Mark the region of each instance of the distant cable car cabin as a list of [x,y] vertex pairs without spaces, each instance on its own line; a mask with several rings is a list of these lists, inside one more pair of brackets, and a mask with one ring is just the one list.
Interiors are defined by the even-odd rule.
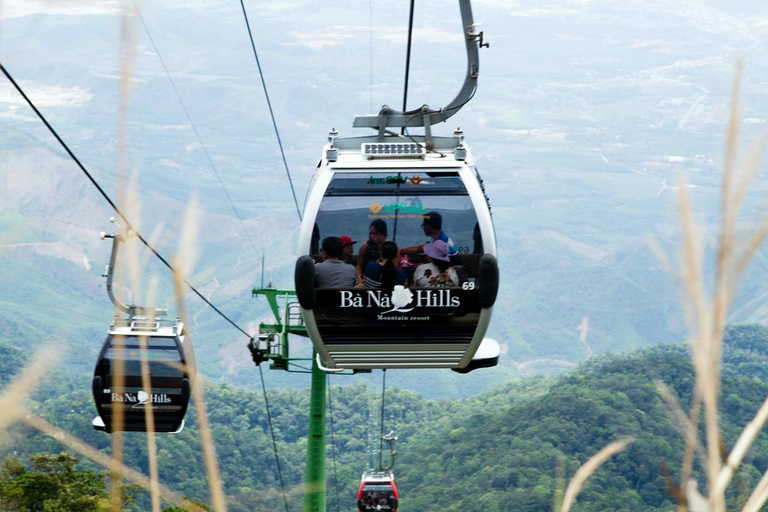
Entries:
[[[459,0],[467,55],[467,74],[457,97],[445,107],[437,110],[425,106],[408,112],[394,111],[385,105],[378,114],[356,116],[353,126],[377,130],[376,136],[341,138],[332,130],[308,192],[299,239],[299,254],[295,276],[296,291],[309,335],[326,370],[388,368],[449,368],[465,371],[496,364],[498,353],[486,360],[473,360],[486,334],[498,288],[497,248],[489,201],[462,132],[456,129],[452,137],[432,137],[431,125],[446,121],[471,99],[476,89],[479,67],[478,48],[487,45],[476,31],[469,0]],[[328,253],[321,250],[326,237],[344,237],[346,243],[357,241],[350,263],[357,266],[358,286],[349,283],[349,269],[336,266],[314,267]],[[379,256],[401,267],[393,280],[388,266],[386,288],[375,278],[380,270],[371,266],[372,278],[363,269]],[[414,127],[424,127],[424,135],[410,135],[407,130]],[[385,240],[397,244],[397,252],[393,258],[391,243],[383,250]],[[434,238],[442,242],[423,245]],[[389,129],[398,128],[401,135]]]
[[[99,416],[95,419],[93,425],[95,429],[110,432],[118,430],[127,431],[147,431],[145,408],[152,407],[155,432],[177,432],[182,429],[190,395],[190,380],[184,343],[185,334],[182,323],[176,320],[167,320],[159,318],[152,320],[142,316],[135,316],[129,320],[116,319],[100,352],[93,380],[93,394]],[[151,393],[146,393],[142,379],[141,357],[147,358]],[[123,411],[123,425],[118,425],[114,422],[117,408]],[[120,362],[123,366],[124,377],[121,386],[118,374]],[[146,344],[142,349],[142,337]]]
[[[105,273],[108,295],[117,308],[123,315],[117,314],[99,354],[92,383],[92,391],[98,414],[93,421],[93,429],[109,432],[122,431],[147,431],[147,408],[152,409],[155,432],[179,432],[183,428],[185,415],[190,398],[191,382],[190,376],[194,370],[194,358],[191,348],[186,344],[184,327],[178,318],[173,320],[167,318],[166,310],[123,304],[113,295],[112,281],[118,247],[123,235],[107,235],[102,232],[102,238],[113,238],[111,259]],[[146,363],[149,386],[145,386],[142,376],[142,361]]]
[[358,492],[357,505],[359,512],[397,512],[399,504],[399,498],[397,488],[395,484],[393,473],[388,471],[367,471],[362,475],[360,488]]

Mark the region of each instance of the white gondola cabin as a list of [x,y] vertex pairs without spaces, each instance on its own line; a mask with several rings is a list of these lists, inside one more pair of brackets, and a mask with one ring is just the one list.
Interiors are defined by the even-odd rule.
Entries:
[[[383,143],[376,137],[338,139],[332,135],[311,184],[300,234],[300,257],[296,271],[296,291],[303,309],[307,330],[324,365],[331,369],[404,368],[467,368],[485,335],[498,289],[495,234],[482,181],[460,131],[453,137],[431,139],[432,151],[426,152],[423,140],[388,135]],[[323,259],[321,244],[326,237],[345,237],[365,243],[369,249],[380,244],[383,237],[397,245],[400,283],[392,289],[366,287],[367,279],[358,279],[357,285],[329,286],[316,280],[316,264]],[[436,259],[446,260],[443,254],[431,254],[425,243],[435,238],[446,240],[450,278],[441,280],[432,266],[433,280],[419,267],[437,264]],[[361,251],[346,264],[358,266],[359,259],[368,256]],[[369,238],[376,225],[387,235]],[[426,226],[437,217],[439,226]]]

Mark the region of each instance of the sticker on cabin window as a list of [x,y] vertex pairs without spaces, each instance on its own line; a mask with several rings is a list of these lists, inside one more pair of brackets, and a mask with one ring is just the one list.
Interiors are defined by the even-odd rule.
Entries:
[[367,217],[372,218],[422,218],[429,210],[424,204],[410,204],[403,202],[395,202],[384,204],[374,200],[368,208],[372,214]]
[[370,176],[367,181],[367,185],[392,185],[405,184],[408,180],[408,178],[400,176],[394,175],[383,177],[378,177]]

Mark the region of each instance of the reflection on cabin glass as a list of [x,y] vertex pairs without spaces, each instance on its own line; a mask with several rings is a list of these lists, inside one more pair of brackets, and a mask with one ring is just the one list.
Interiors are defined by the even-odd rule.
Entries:
[[[437,287],[458,288],[474,282],[483,247],[476,215],[464,185],[456,172],[447,172],[337,173],[327,189],[317,215],[311,250],[311,255],[317,263],[336,258],[355,267],[354,281],[350,282],[350,270],[338,265],[323,265],[331,270],[316,266],[318,274],[317,288],[352,288],[356,282],[370,288],[382,288],[378,275],[369,276],[365,274],[366,266],[384,256],[384,260],[391,259],[398,270],[395,284],[407,284],[407,288],[432,288]],[[329,237],[339,237],[344,243],[341,254],[336,255],[336,249],[322,250]],[[418,271],[418,266],[428,263],[428,258],[432,259],[431,270]],[[396,257],[388,258],[393,246],[385,241],[396,244]],[[423,246],[437,236],[439,243]],[[350,249],[346,243],[356,241]],[[440,266],[439,272],[435,272],[434,266]]]
[[107,372],[111,377],[115,370],[114,360],[121,358],[124,362],[124,375],[129,376],[140,376],[142,354],[147,358],[149,373],[153,379],[164,378],[173,378],[180,379],[184,376],[181,367],[181,358],[175,339],[171,337],[147,337],[147,349],[142,351],[138,336],[120,337],[116,336],[113,345],[106,351],[103,363],[108,364]]
[[[326,190],[316,217],[313,253],[317,299],[314,315],[325,346],[353,343],[379,344],[409,343],[467,344],[474,335],[481,310],[475,285],[483,246],[476,214],[466,188],[456,171],[447,170],[438,172],[336,173]],[[346,255],[342,250],[342,242],[356,242]],[[460,357],[461,349],[449,357]]]

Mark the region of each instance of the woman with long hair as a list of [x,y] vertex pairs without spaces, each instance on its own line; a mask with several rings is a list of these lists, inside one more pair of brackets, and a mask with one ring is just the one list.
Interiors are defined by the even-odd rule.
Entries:
[[378,261],[369,262],[364,271],[364,282],[366,288],[381,288],[389,292],[393,290],[396,285],[407,285],[407,278],[404,272],[395,266],[395,262],[398,252],[398,247],[394,242],[386,241],[381,244]]
[[363,274],[366,267],[370,262],[374,262],[378,261],[381,244],[387,240],[387,223],[382,219],[374,219],[369,226],[369,235],[368,240],[361,245],[358,254],[356,263],[358,283],[362,283],[364,278]]

